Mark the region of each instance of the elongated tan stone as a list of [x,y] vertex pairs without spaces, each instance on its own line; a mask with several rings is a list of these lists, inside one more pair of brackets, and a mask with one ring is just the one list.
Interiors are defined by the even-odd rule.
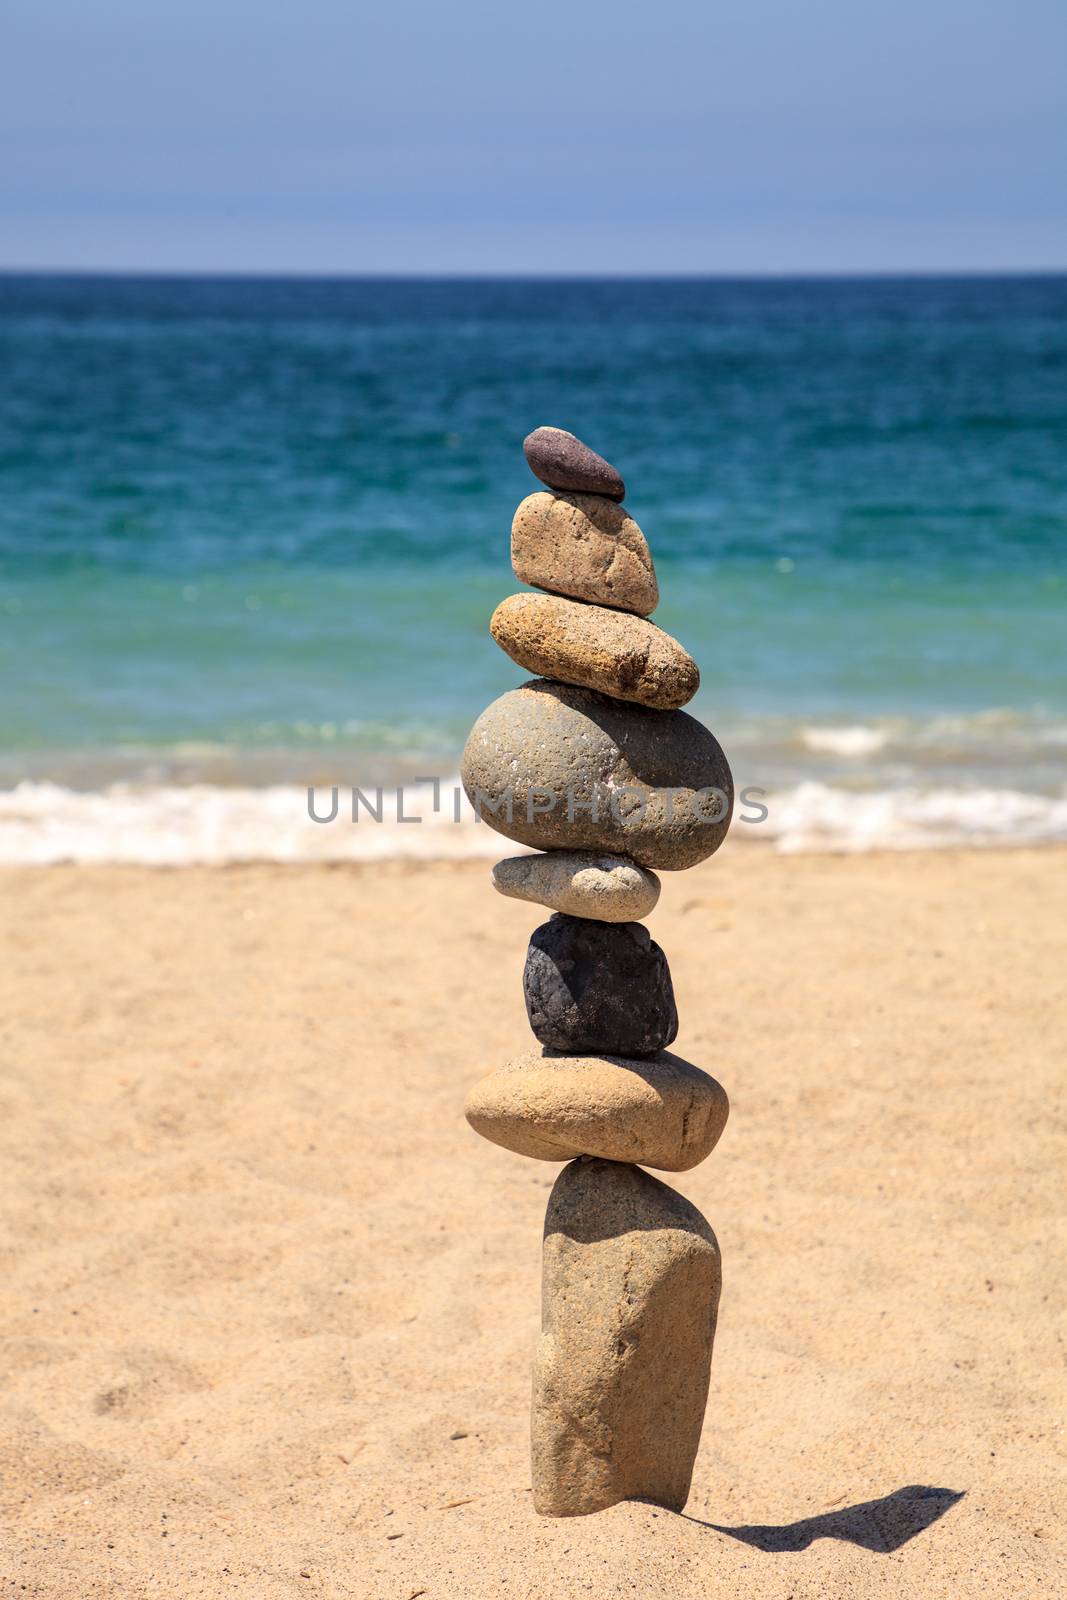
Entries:
[[516,1153],[539,1160],[568,1161],[581,1154],[641,1164],[668,1171],[686,1171],[702,1162],[718,1142],[730,1111],[726,1092],[714,1078],[666,1050],[646,1060],[609,1056],[563,1056],[530,1051],[482,1078],[469,1092],[464,1113],[472,1128],[485,1138]]
[[554,1186],[547,1210],[543,1248],[542,1331],[534,1366],[532,1434],[533,1500],[538,1513],[561,1516],[589,1514],[626,1499],[644,1499],[681,1511],[688,1496],[706,1402],[720,1283],[719,1252],[713,1233],[695,1206],[636,1166],[582,1158],[564,1169]]
[[504,896],[536,903],[567,914],[605,922],[637,921],[648,915],[658,902],[661,886],[656,874],[623,857],[562,850],[503,859],[492,870],[492,885]]
[[498,698],[479,717],[468,738],[460,766],[465,792],[481,818],[506,836],[539,849],[593,850],[622,854],[653,870],[682,870],[713,854],[727,834],[733,802],[733,782],[725,755],[712,733],[684,711],[663,712],[620,702],[587,689],[536,679]]
[[592,689],[614,697],[663,710],[676,709],[690,701],[700,684],[699,670],[692,658],[673,637],[642,617],[549,594],[515,594],[500,603],[490,621],[490,633],[499,646],[523,668],[548,678]]
[[519,581],[567,596],[648,616],[658,604],[659,594],[652,558],[641,528],[617,502],[598,495],[540,491],[524,499],[516,511],[512,527],[512,564]]

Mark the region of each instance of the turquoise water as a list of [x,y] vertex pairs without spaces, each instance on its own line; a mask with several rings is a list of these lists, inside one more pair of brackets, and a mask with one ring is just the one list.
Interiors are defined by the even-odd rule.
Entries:
[[683,638],[704,671],[696,712],[722,733],[743,781],[781,785],[809,780],[877,789],[906,784],[984,784],[1049,795],[1062,790],[1067,740],[1067,278],[790,282],[339,282],[0,277],[0,786],[32,777],[88,789],[121,778],[175,782],[353,781],[453,760],[477,711],[521,676],[487,638],[493,604],[513,589],[507,539],[514,505],[536,486],[520,453],[523,434],[544,421],[571,428],[610,457],[628,480],[627,504],[650,538],[664,598],[656,620]]

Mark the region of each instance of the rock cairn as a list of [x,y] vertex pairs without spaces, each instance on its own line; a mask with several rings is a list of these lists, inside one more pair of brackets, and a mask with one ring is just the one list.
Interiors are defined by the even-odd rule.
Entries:
[[514,661],[537,676],[494,702],[475,723],[463,756],[463,785],[478,814],[504,835],[544,853],[504,859],[492,871],[498,892],[547,907],[555,914],[532,934],[523,979],[528,1018],[538,1045],[478,1082],[467,1100],[466,1117],[480,1135],[520,1155],[566,1164],[551,1192],[544,1230],[542,1329],[534,1370],[532,1441],[534,1505],[544,1515],[585,1514],[634,1497],[681,1510],[687,1497],[706,1404],[720,1284],[719,1252],[711,1228],[692,1204],[642,1169],[687,1170],[708,1156],[727,1122],[728,1098],[716,1080],[668,1050],[679,1028],[668,959],[642,924],[660,896],[659,871],[686,868],[714,853],[728,829],[734,794],[727,760],[713,735],[682,710],[700,684],[697,666],[679,643],[647,620],[660,598],[652,558],[641,530],[622,505],[626,487],[616,470],[571,433],[541,426],[524,440],[525,459],[546,488],[521,502],[512,525],[512,563],[518,579],[544,592],[516,594],[500,603],[489,624],[493,638]]

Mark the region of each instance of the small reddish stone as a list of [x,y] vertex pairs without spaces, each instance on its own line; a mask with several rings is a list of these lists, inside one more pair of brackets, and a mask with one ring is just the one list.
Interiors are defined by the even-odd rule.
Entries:
[[570,432],[550,426],[541,426],[528,435],[523,444],[524,454],[533,473],[549,487],[560,490],[601,495],[620,502],[626,493],[623,479],[613,466]]

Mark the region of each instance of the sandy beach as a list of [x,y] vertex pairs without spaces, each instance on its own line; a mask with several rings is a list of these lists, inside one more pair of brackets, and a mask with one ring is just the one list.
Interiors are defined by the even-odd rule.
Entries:
[[4,1390],[0,1593],[74,1600],[84,1597],[539,1597],[1024,1597],[1067,1593],[1064,1535],[1064,1077],[1067,854],[1059,850],[789,858],[729,844],[710,864],[668,877],[649,929],[669,952],[683,1025],[676,1050],[720,1077],[733,1101],[730,1125],[709,1161],[673,1181],[713,1222],[724,1256],[724,1288],[707,1421],[685,1516],[634,1503],[588,1518],[546,1522],[531,1512],[527,1453],[529,1364],[539,1318],[540,1228],[555,1169],[480,1142],[461,1118],[466,1085],[529,1041],[519,975],[537,909],[493,895],[480,862],[163,870],[77,867],[5,872],[0,879],[3,1002]]

